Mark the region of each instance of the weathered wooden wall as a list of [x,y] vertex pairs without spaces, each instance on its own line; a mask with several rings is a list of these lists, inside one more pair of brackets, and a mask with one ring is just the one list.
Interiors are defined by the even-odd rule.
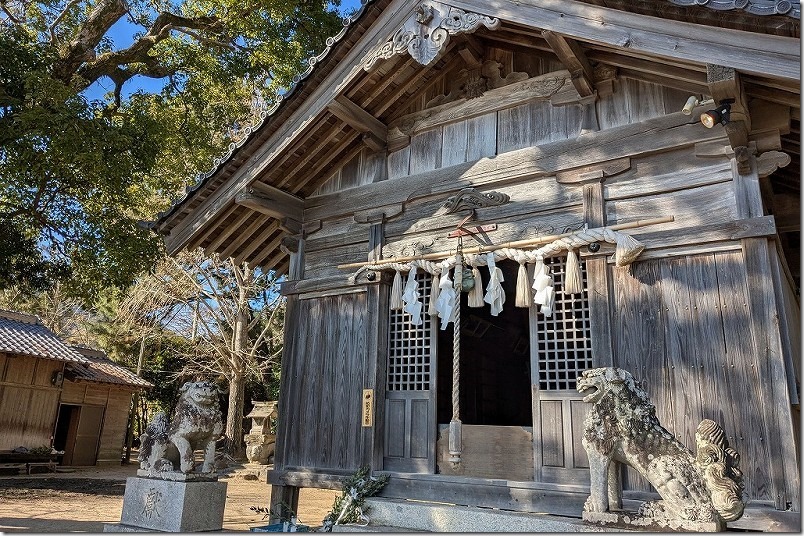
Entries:
[[[753,341],[765,327],[753,324],[744,255],[740,249],[637,262],[632,268],[632,275],[625,269],[612,268],[613,281],[612,324],[615,364],[630,371],[650,395],[661,423],[685,444],[694,449],[694,431],[702,419],[709,418],[723,424],[730,444],[740,453],[748,497],[758,500],[773,500],[784,491],[783,474],[798,474],[795,452],[788,451],[779,459],[772,450],[772,443],[792,445],[791,420],[780,421],[773,414],[774,400],[771,384],[773,362],[757,355]],[[630,489],[646,489],[646,483],[629,471]]]
[[64,364],[59,361],[23,356],[16,356],[0,353],[0,450],[7,450],[22,446],[29,448],[50,446],[57,413],[60,389],[52,385],[51,380],[55,372],[63,370]]
[[120,385],[65,381],[61,401],[65,404],[73,404],[95,408],[102,408],[103,418],[97,450],[97,458],[95,463],[99,465],[120,463],[124,445],[129,411],[133,389]]
[[277,459],[283,468],[298,467],[332,468],[352,471],[370,462],[364,451],[364,437],[361,419],[361,401],[363,388],[370,383],[366,376],[373,367],[367,363],[368,350],[367,331],[367,292],[311,299],[298,299],[291,308],[288,325],[294,326],[292,340],[287,342],[283,356],[283,381],[286,386],[284,402],[280,407],[280,426],[284,441]]

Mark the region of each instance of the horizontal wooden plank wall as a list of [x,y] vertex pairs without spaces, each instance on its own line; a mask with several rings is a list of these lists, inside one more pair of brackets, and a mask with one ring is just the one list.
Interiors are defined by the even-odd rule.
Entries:
[[296,322],[291,354],[282,356],[286,366],[282,373],[287,374],[288,400],[283,406],[284,434],[283,467],[302,467],[335,468],[354,470],[371,461],[365,459],[361,418],[361,400],[367,356],[366,324],[367,320],[366,292],[313,299],[301,299],[296,303],[293,317]]
[[[630,269],[613,268],[614,302],[613,324],[615,364],[630,371],[650,396],[661,424],[688,446],[694,450],[694,431],[703,418],[713,419],[723,426],[730,443],[740,454],[747,496],[754,500],[774,500],[783,490],[775,488],[772,480],[769,438],[782,436],[784,423],[771,419],[774,404],[770,391],[763,387],[769,365],[761,362],[753,351],[751,317],[748,301],[748,279],[742,251],[710,253],[637,262]],[[634,490],[648,489],[647,483],[628,470],[627,487]],[[793,458],[780,461],[785,471],[798,473],[797,462]]]
[[32,448],[50,445],[50,439],[54,431],[57,412],[60,389],[51,385],[51,380],[55,372],[63,370],[63,362],[32,357],[0,354],[0,450],[8,450],[21,446]]

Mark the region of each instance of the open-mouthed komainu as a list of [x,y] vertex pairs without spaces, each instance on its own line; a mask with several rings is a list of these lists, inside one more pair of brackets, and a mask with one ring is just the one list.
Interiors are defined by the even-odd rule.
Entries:
[[663,520],[678,519],[723,524],[741,517],[744,507],[742,474],[738,467],[740,455],[728,445],[722,427],[709,419],[702,420],[696,431],[697,455],[693,454],[659,423],[647,394],[637,385],[629,372],[616,368],[598,368],[585,371],[577,381],[577,389],[592,406],[584,422],[583,445],[588,455],[590,467],[590,495],[584,506],[584,512],[608,512],[613,509],[620,509],[622,504],[622,488],[619,463],[631,466],[650,482],[661,496],[661,500],[644,503],[637,515]]
[[194,450],[204,450],[204,460],[201,472],[208,473],[215,471],[215,444],[223,429],[217,386],[209,382],[187,382],[180,389],[181,394],[172,419],[168,420],[164,412],[158,413],[142,435],[139,459],[141,469],[154,472],[178,470],[184,473],[192,472],[194,468]]

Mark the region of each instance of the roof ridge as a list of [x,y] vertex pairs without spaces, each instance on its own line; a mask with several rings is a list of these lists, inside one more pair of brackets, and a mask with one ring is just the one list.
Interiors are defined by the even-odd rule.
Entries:
[[5,309],[0,308],[0,316],[9,320],[17,321],[30,324],[34,324],[43,325],[42,321],[38,316],[33,314],[16,311]]

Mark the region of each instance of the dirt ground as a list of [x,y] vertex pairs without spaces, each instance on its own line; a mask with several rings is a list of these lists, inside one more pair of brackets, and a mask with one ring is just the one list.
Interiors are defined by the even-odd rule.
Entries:
[[[126,477],[135,476],[137,466],[132,464],[127,466],[77,469],[73,472],[43,473],[28,475],[0,476],[0,532],[26,532],[45,533],[82,532],[101,533],[105,523],[120,523]],[[268,524],[260,513],[250,510],[251,506],[268,507],[271,487],[263,481],[245,479],[242,469],[219,479],[227,484],[227,497],[223,525],[224,531],[248,531],[250,527]],[[319,526],[339,492],[331,490],[301,489],[298,513],[300,522],[309,526]]]

